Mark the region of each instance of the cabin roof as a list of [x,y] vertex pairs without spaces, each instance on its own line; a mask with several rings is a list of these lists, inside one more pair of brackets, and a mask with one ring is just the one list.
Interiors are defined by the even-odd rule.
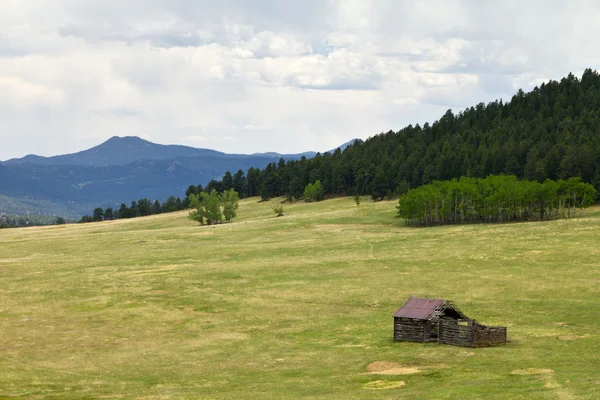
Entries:
[[398,310],[393,317],[397,317],[426,320],[431,318],[438,307],[447,301],[443,299],[435,299],[411,297]]

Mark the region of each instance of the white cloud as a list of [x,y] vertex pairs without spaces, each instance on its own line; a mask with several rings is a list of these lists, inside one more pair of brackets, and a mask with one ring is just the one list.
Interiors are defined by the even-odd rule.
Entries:
[[600,34],[598,5],[579,0],[571,3],[509,0],[498,4],[471,0],[433,1],[357,0],[286,2],[268,2],[261,0],[226,0],[219,2],[180,0],[131,1],[39,0],[5,0],[0,18],[0,135],[0,160],[32,153],[47,155],[82,150],[114,135],[138,135],[163,143],[189,143],[237,153],[243,152],[327,150],[354,137],[365,138],[379,132],[436,119],[448,108],[458,110],[478,102],[510,97],[520,86],[526,90],[548,78],[559,79],[571,71],[577,74],[600,63],[600,43],[590,39]]
[[15,108],[25,110],[41,106],[60,106],[64,101],[64,95],[59,89],[51,88],[24,80],[18,76],[0,76],[0,93],[3,93],[0,97],[0,104],[8,109]]

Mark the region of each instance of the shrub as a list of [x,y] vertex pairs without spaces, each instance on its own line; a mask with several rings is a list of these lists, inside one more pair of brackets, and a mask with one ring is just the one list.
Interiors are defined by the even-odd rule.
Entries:
[[273,212],[279,217],[284,215],[283,212],[283,206],[280,204],[282,203],[277,203],[273,208]]

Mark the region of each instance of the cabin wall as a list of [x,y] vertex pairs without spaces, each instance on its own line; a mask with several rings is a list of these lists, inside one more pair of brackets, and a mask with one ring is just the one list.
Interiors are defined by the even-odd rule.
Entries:
[[495,327],[482,325],[478,324],[474,324],[474,340],[473,347],[486,347],[499,345],[507,343],[507,327]]
[[421,342],[425,341],[426,326],[425,321],[405,318],[395,317],[394,320],[394,340],[399,341],[404,341]]
[[467,347],[473,347],[475,333],[473,328],[472,321],[466,320],[439,320],[439,342],[444,344]]
[[479,324],[473,320],[439,320],[439,342],[444,344],[467,347],[486,347],[499,345],[507,343],[507,327],[491,327]]

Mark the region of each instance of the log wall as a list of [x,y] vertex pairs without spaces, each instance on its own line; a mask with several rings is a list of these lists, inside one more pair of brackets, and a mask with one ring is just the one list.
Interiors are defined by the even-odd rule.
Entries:
[[486,347],[499,345],[507,343],[507,327],[492,327],[479,324],[473,320],[440,320],[439,325],[439,342],[445,344],[467,347]]
[[508,343],[507,342],[507,327],[498,327],[486,326],[478,324],[474,324],[474,340],[473,347],[483,347],[494,346]]
[[394,340],[399,341],[424,342],[426,330],[425,325],[426,321],[420,320],[416,320],[405,318],[400,318],[396,317],[394,320]]
[[474,330],[471,321],[466,321],[467,324],[460,324],[458,320],[439,320],[439,342],[444,344],[467,347],[473,347],[474,337]]

